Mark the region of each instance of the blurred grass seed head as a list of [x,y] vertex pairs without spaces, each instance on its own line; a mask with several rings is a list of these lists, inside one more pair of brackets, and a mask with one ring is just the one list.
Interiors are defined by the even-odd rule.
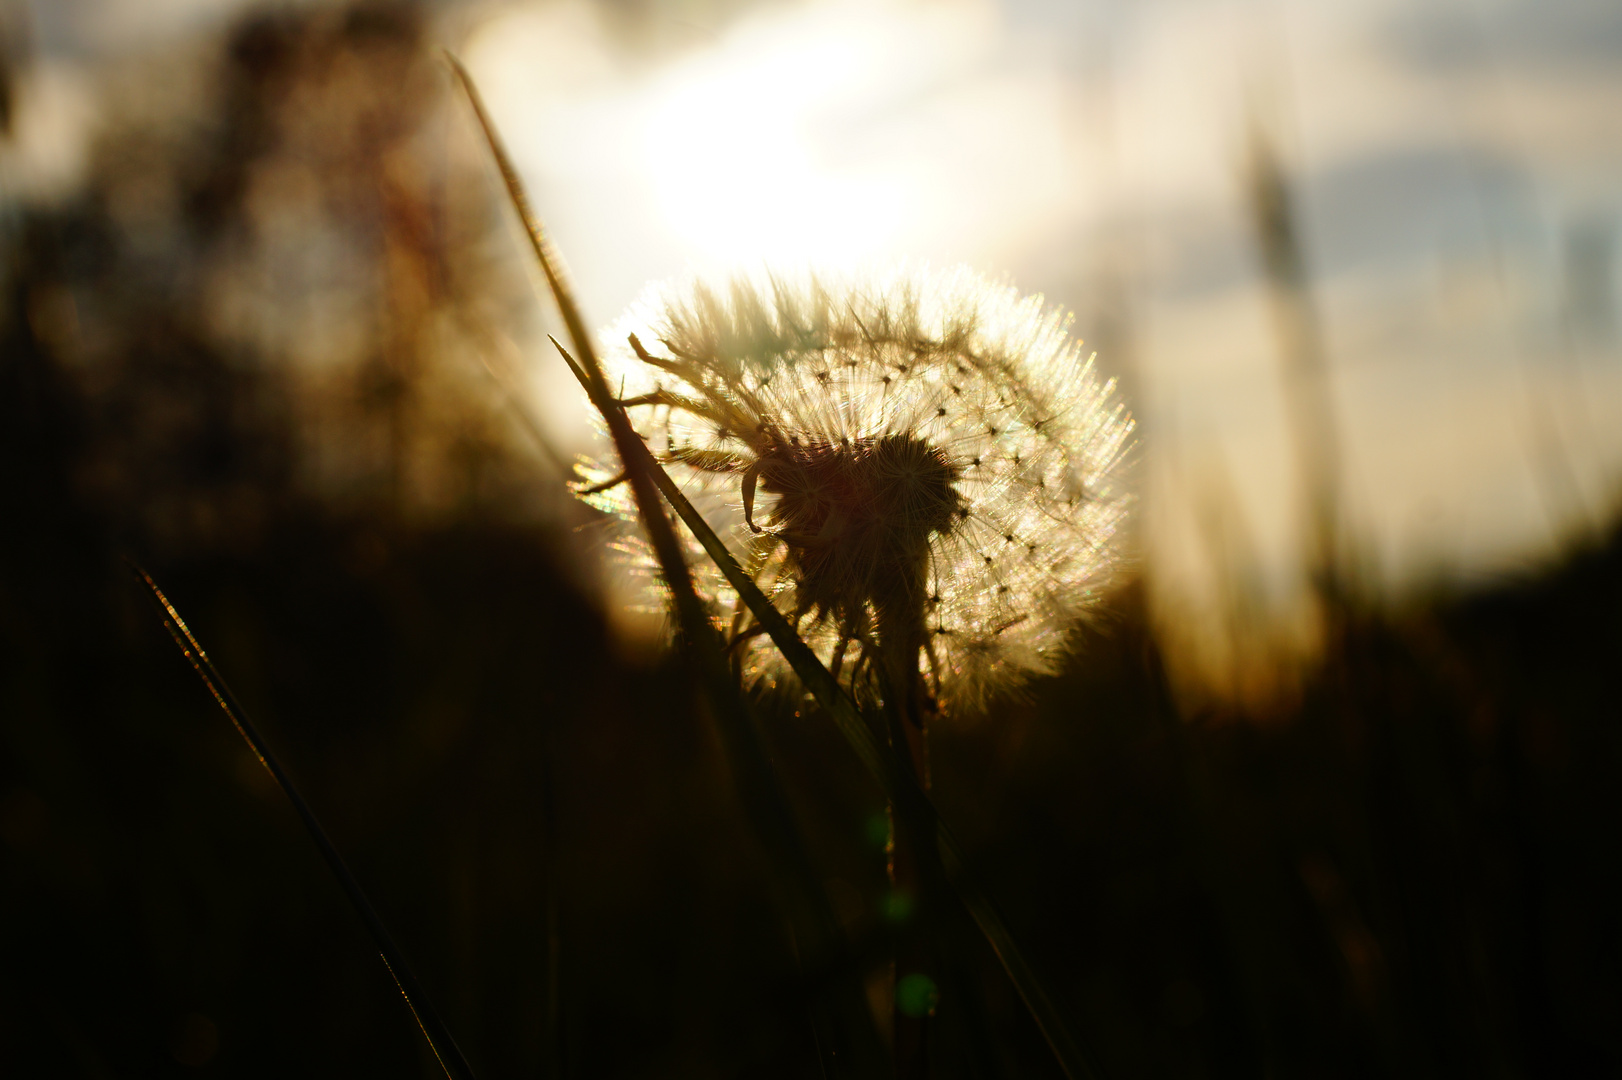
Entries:
[[[606,334],[605,369],[638,430],[776,604],[836,674],[845,666],[854,677],[885,638],[920,640],[919,663],[937,700],[953,706],[977,706],[992,692],[1055,669],[1074,623],[1092,609],[1120,563],[1117,535],[1129,502],[1119,474],[1134,422],[1067,332],[1068,316],[968,270],[902,269],[857,277],[752,275],[717,282],[700,277],[652,285]],[[696,582],[732,639],[747,678],[774,686],[789,670],[694,542]],[[587,500],[633,524],[636,508],[624,486],[584,490]],[[653,560],[633,537],[618,545],[653,583]],[[608,482],[614,470],[588,463],[589,481]]]

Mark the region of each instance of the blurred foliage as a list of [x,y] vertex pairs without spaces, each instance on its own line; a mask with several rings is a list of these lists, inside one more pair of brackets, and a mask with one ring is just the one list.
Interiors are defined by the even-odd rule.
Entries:
[[[558,481],[522,442],[479,372],[480,326],[511,318],[525,282],[485,249],[508,242],[487,177],[444,159],[441,123],[448,92],[414,6],[373,5],[254,19],[164,107],[107,125],[87,189],[61,207],[14,211],[0,363],[0,900],[0,1066],[10,1075],[433,1075],[411,1018],[292,814],[193,679],[118,558],[144,561],[188,615],[372,893],[475,1065],[487,1076],[819,1075],[793,950],[711,730],[679,665],[625,655],[589,596],[553,500]],[[1554,574],[1381,613],[1348,606],[1330,621],[1324,661],[1286,710],[1264,721],[1176,711],[1136,584],[1124,588],[1067,673],[936,736],[936,795],[1010,924],[1112,1076],[1616,1075],[1622,1068],[1622,876],[1614,839],[1622,823],[1622,534],[1614,533]],[[790,699],[763,700],[760,717],[840,914],[869,957],[883,956],[885,870],[870,827],[884,803],[826,721]],[[1044,1076],[1054,1071],[1039,1035],[982,945],[956,926],[942,1004],[941,1076]]]

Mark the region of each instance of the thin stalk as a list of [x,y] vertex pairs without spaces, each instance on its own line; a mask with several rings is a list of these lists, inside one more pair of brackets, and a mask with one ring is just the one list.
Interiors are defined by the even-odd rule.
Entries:
[[[893,894],[904,906],[897,913],[894,959],[895,991],[892,1007],[895,1037],[894,1058],[897,1080],[924,1080],[931,1075],[930,1045],[938,988],[938,949],[935,939],[940,891],[933,886],[940,876],[938,856],[933,850],[931,822],[893,804],[890,809],[891,830],[888,869]],[[914,725],[901,702],[887,709],[890,748],[901,756],[925,790],[928,786],[922,727]]]
[[131,570],[145,584],[164,613],[164,625],[211,695],[299,814],[326,863],[370,933],[385,964],[447,1077],[453,1080],[473,1080],[474,1073],[389,932],[311,808],[307,804],[182,617],[151,576],[132,562]]
[[[891,804],[888,870],[895,921],[893,1018],[895,1071],[898,1080],[926,1080],[931,1075],[930,1044],[938,992],[939,952],[937,940],[941,871],[932,822],[904,804]],[[928,693],[918,666],[926,633],[921,573],[916,588],[902,589],[894,604],[879,607],[876,631],[879,661],[876,667],[882,692],[888,746],[924,793],[931,787],[927,747]]]

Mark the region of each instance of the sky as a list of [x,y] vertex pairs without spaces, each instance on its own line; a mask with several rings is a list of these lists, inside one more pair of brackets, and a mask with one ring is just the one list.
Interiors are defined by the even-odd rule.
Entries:
[[[1519,572],[1545,564],[1611,519],[1622,490],[1622,342],[1616,262],[1622,195],[1622,6],[1597,0],[1293,0],[830,0],[726,6],[698,1],[647,5],[634,28],[591,3],[550,1],[483,7],[447,29],[485,93],[594,319],[605,325],[652,279],[742,265],[967,264],[1068,309],[1141,424],[1133,478],[1141,499],[1138,542],[1165,623],[1217,627],[1237,579],[1287,651],[1312,637],[1301,568],[1300,480],[1281,375],[1284,358],[1246,193],[1247,157],[1261,140],[1286,177],[1323,352],[1348,545],[1362,576],[1395,602],[1428,587]],[[40,51],[59,75],[222,24],[243,0],[82,0],[31,6]],[[79,100],[59,86],[58,109]]]

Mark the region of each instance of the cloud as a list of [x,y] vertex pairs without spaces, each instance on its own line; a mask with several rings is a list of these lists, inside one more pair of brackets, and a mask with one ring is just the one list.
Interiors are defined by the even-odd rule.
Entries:
[[1406,63],[1425,70],[1453,74],[1489,68],[1512,68],[1550,77],[1613,69],[1622,56],[1622,7],[1611,0],[1499,0],[1494,4],[1443,6],[1419,5],[1390,22],[1383,35],[1391,52]]

